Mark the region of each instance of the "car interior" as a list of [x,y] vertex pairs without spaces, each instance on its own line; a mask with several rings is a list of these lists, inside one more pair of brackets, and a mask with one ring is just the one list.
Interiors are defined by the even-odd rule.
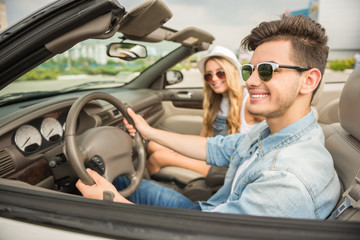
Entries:
[[[101,92],[84,91],[55,96],[50,99],[33,100],[0,107],[0,185],[64,195],[80,195],[75,188],[75,183],[79,178],[88,183],[93,181],[84,169],[86,165],[103,174],[110,181],[120,174],[128,176],[133,184],[121,194],[128,196],[137,188],[143,177],[171,187],[193,200],[206,200],[218,190],[223,183],[226,169],[213,166],[208,175],[204,176],[189,170],[175,167],[166,167],[152,177],[148,175],[144,166],[148,157],[145,148],[147,143],[138,136],[133,140],[123,131],[116,129],[124,129],[123,119],[128,117],[125,109],[130,106],[151,125],[157,128],[180,133],[199,135],[202,124],[202,89],[165,88],[166,86],[182,81],[183,76],[177,72],[175,79],[169,74],[171,67],[177,63],[179,58],[185,59],[193,54],[209,49],[215,38],[209,33],[195,27],[191,27],[178,31],[162,26],[172,17],[172,12],[161,0],[145,1],[135,8],[125,13],[119,10],[107,12],[78,26],[72,27],[70,31],[68,26],[59,32],[63,33],[55,38],[49,37],[42,44],[43,49],[39,50],[47,59],[63,52],[85,39],[102,39],[109,38],[117,32],[122,33],[126,40],[149,42],[159,42],[165,40],[182,45],[165,58],[158,61],[156,67],[147,69],[145,74],[141,74],[133,81],[120,88],[110,88]],[[323,82],[312,103],[313,108],[324,131],[326,147],[332,155],[336,169],[342,185],[343,193],[335,212],[328,220],[353,221],[360,221],[360,88],[360,67],[354,70],[345,84],[341,93],[326,93],[327,83]],[[28,131],[36,135],[34,128],[40,129],[45,120],[55,115],[59,121],[61,132],[40,143],[41,136],[27,136],[17,137],[21,131]],[[0,78],[16,79],[20,74],[12,69],[20,68],[24,73],[43,61],[21,66],[21,62],[12,66],[0,73]],[[107,156],[111,161],[102,159],[96,155]]]
[[339,116],[340,122],[327,125],[323,127],[325,138],[325,146],[331,154],[334,160],[334,164],[341,183],[343,192],[341,200],[336,209],[340,211],[344,211],[344,213],[337,212],[333,217],[338,217],[339,220],[352,221],[350,220],[359,221],[360,179],[360,175],[359,171],[360,167],[360,131],[359,124],[360,110],[359,106],[360,90],[360,68],[358,67],[352,73],[346,83],[342,91],[339,103]]
[[[149,42],[159,42],[165,40],[182,45],[165,59],[160,59],[155,69],[147,69],[146,75],[140,75],[137,80],[129,83],[122,89],[107,89],[108,93],[116,96],[110,99],[98,93],[99,99],[84,99],[79,103],[79,109],[71,110],[79,97],[77,93],[60,96],[56,96],[50,101],[41,100],[17,105],[8,105],[2,109],[1,134],[1,163],[0,176],[4,179],[9,179],[33,185],[46,189],[52,189],[62,192],[74,192],[74,183],[80,175],[85,182],[92,183],[92,181],[84,171],[84,165],[96,168],[110,181],[119,173],[111,172],[116,168],[108,163],[106,171],[98,166],[103,163],[101,159],[93,158],[85,163],[78,163],[84,160],[84,155],[94,155],[92,151],[86,153],[81,151],[77,146],[99,149],[108,149],[101,152],[106,155],[114,142],[112,138],[100,148],[97,133],[86,133],[83,139],[94,139],[92,143],[88,140],[80,143],[72,137],[75,133],[83,134],[90,128],[105,126],[112,126],[109,131],[119,128],[123,128],[123,118],[126,114],[124,108],[130,106],[138,113],[142,115],[150,124],[156,124],[165,112],[162,106],[162,101],[171,99],[182,105],[182,94],[173,94],[171,90],[167,91],[156,91],[161,87],[170,83],[169,74],[174,72],[169,71],[164,76],[162,73],[178,62],[179,57],[185,58],[199,51],[206,50],[214,39],[212,35],[194,27],[185,28],[179,32],[162,26],[173,14],[162,1],[146,1],[123,15],[119,10],[106,13],[57,37],[43,44],[44,50],[50,56],[62,53],[81,41],[89,38],[98,39],[109,38],[117,31],[123,34],[123,39],[139,40]],[[134,187],[129,188],[132,192],[140,182],[144,171],[144,160],[146,156],[141,141],[136,140],[135,152],[136,156],[132,156],[131,143],[127,139],[128,143],[126,148],[127,154],[118,152],[108,158],[130,159],[134,158],[134,164],[138,167],[137,174],[133,178],[136,183]],[[58,134],[45,137],[46,141],[42,142],[40,133],[44,122],[48,122],[55,116],[59,121],[56,127]],[[198,101],[202,99],[201,91],[196,90],[192,96],[192,101]],[[132,167],[123,165],[124,174],[131,175],[136,172]],[[10,79],[13,72],[9,71],[7,75],[4,71],[3,75]],[[77,163],[68,163],[67,158],[74,158]],[[181,81],[181,73],[175,77],[175,81]],[[23,132],[28,134],[32,133],[36,135],[24,137]],[[202,109],[193,111],[197,114],[202,114]],[[119,141],[117,145],[127,145]],[[30,69],[33,66],[20,66]],[[130,194],[125,190],[124,196]],[[71,145],[64,144],[62,139]],[[63,134],[62,129],[68,129]],[[139,24],[144,22],[149,25]]]

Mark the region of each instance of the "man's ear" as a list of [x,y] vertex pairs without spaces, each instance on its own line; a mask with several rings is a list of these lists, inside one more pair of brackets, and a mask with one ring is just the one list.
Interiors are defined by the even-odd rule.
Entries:
[[316,88],[319,84],[321,79],[321,72],[316,68],[312,68],[304,73],[303,76],[303,82],[302,86],[300,90],[300,94],[306,95],[312,93]]

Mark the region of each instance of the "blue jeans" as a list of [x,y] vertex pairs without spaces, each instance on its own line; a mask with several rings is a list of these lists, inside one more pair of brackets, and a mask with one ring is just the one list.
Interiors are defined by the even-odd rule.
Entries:
[[[127,199],[132,202],[138,204],[157,206],[175,208],[193,209],[197,210],[201,210],[199,204],[195,203],[180,193],[170,188],[161,185],[154,182],[143,179],[140,185],[136,191],[131,195]],[[125,188],[130,185],[130,180],[123,176],[120,176],[113,181],[113,184],[117,189],[119,191]]]

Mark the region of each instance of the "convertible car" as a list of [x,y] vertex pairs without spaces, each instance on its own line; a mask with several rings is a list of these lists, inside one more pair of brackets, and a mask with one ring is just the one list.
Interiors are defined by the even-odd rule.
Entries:
[[117,0],[60,0],[48,5],[0,33],[0,239],[115,239],[334,239],[360,239],[360,184],[360,68],[355,69],[348,77],[332,79],[325,77],[320,90],[311,104],[325,133],[325,143],[333,157],[344,192],[334,212],[325,220],[321,221],[264,217],[244,215],[211,213],[197,211],[113,203],[110,194],[104,193],[104,201],[83,198],[74,185],[79,178],[90,185],[93,181],[84,169],[92,168],[110,181],[122,174],[131,180],[131,185],[120,193],[128,197],[144,178],[172,187],[195,201],[207,199],[221,186],[226,169],[212,168],[209,175],[205,177],[185,169],[167,167],[155,176],[149,176],[145,168],[147,157],[145,147],[146,143],[139,134],[133,138],[129,136],[123,122],[124,118],[130,120],[124,109],[131,107],[152,126],[174,132],[199,135],[202,125],[202,78],[196,67],[196,60],[213,44],[214,38],[212,34],[192,26],[179,31],[165,26],[173,14],[167,5],[161,0],[147,0],[132,9],[126,9]]

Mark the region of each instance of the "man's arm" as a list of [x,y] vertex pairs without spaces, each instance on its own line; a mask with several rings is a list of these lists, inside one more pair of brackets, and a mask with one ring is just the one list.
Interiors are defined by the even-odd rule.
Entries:
[[[151,127],[142,116],[136,114],[132,109],[128,108],[127,110],[129,115],[133,120],[137,129],[141,135],[144,139],[153,141],[171,149],[179,153],[189,157],[194,158],[201,160],[206,160],[206,149],[207,139],[204,137],[192,135],[179,134],[161,130]],[[126,127],[130,133],[130,135],[134,136],[136,131],[132,125],[131,125],[125,120]]]
[[96,172],[90,169],[85,169],[92,178],[94,180],[95,184],[91,185],[91,186],[84,183],[79,179],[76,184],[76,186],[82,194],[85,197],[94,199],[103,200],[103,195],[104,191],[112,192],[114,194],[114,198],[113,201],[122,203],[133,204],[133,203],[128,200],[120,195],[120,194],[114,186],[104,178],[101,176]]

